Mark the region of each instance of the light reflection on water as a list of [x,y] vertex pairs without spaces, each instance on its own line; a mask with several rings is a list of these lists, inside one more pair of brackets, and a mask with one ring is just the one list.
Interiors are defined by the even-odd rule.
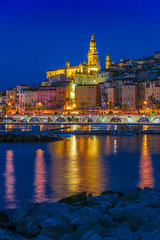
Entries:
[[46,175],[47,175],[46,171],[44,155],[44,151],[43,151],[40,149],[39,148],[36,152],[35,167],[34,174],[35,172],[35,178],[34,183],[35,189],[34,202],[43,202],[48,200],[46,196]]
[[[139,186],[142,188],[146,186],[152,187],[160,189],[160,180],[159,173],[160,169],[159,156],[160,152],[159,143],[160,136],[156,135],[151,136],[147,135],[129,137],[125,136],[118,137],[116,136],[73,136],[64,140],[50,143],[1,143],[0,154],[0,183],[1,195],[0,206],[8,208],[15,208],[29,202],[55,201],[65,196],[85,191],[97,195],[106,190],[111,190],[122,191]],[[22,187],[24,182],[25,188]],[[22,170],[25,174],[21,174]]]
[[138,184],[140,188],[145,188],[143,187],[147,186],[151,188],[154,188],[154,179],[153,174],[152,159],[150,154],[149,147],[148,136],[146,135],[144,135],[143,138],[141,150],[140,162],[139,167],[139,171],[140,179],[139,184]]
[[4,200],[6,204],[6,208],[10,208],[10,209],[18,207],[16,205],[15,188],[15,184],[16,182],[15,177],[14,162],[13,164],[14,159],[13,156],[14,154],[12,150],[7,150],[6,153],[6,165],[4,175],[4,181],[5,189]]

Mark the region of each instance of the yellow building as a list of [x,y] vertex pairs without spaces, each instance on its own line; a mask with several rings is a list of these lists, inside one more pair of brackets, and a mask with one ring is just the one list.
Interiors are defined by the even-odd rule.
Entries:
[[98,58],[98,52],[96,48],[96,44],[93,33],[92,36],[90,43],[90,48],[88,52],[88,65],[89,71],[96,71],[100,70],[100,64]]
[[74,66],[70,67],[70,64],[68,60],[66,62],[66,66],[58,69],[52,69],[47,71],[46,77],[48,78],[52,76],[60,75],[61,74],[66,75],[66,78],[74,78],[75,76],[76,71],[79,71],[79,66]]
[[108,69],[109,68],[111,64],[110,60],[110,56],[108,52],[106,59],[106,69]]

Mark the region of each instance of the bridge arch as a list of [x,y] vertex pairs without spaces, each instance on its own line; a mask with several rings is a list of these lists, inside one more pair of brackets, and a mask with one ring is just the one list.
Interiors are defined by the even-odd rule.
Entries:
[[67,122],[67,121],[64,117],[58,116],[60,117],[57,117],[55,122]]
[[90,117],[84,117],[82,120],[82,122],[94,122],[92,118]]
[[101,123],[103,123],[107,121],[105,117],[103,118],[99,117],[96,121],[96,122]]
[[149,119],[145,116],[141,117],[138,121],[138,123],[149,123]]
[[136,121],[134,117],[130,116],[129,116],[125,119],[127,123],[135,123]]
[[21,117],[19,121],[22,122],[27,122],[27,120],[24,116],[22,119]]
[[113,117],[110,121],[110,123],[120,123],[121,121],[122,120],[118,117]]
[[44,118],[43,121],[45,123],[49,122],[53,122],[53,121],[51,117],[46,117],[48,118]]
[[156,117],[153,119],[153,123],[160,123],[160,117]]
[[29,122],[40,122],[40,119],[37,117],[32,117]]

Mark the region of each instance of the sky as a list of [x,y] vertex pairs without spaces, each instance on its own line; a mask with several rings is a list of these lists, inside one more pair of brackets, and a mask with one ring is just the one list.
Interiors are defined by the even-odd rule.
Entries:
[[83,0],[79,1],[67,0],[6,0],[0,0],[0,90],[13,87],[19,84],[26,84],[39,83],[46,79],[46,71],[53,68],[64,67],[67,59],[69,60],[71,66],[76,66],[85,60],[87,63],[87,56],[91,35],[94,33],[100,60],[101,68],[105,68],[105,61],[108,51],[112,61],[117,62],[122,58],[126,58],[137,59],[144,56],[150,56],[154,54],[154,51],[160,51],[160,0],[154,0]]

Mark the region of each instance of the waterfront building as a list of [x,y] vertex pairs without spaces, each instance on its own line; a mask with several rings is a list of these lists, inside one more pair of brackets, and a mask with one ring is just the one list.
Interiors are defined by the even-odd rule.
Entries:
[[145,92],[145,100],[148,101],[151,96],[156,100],[154,101],[160,102],[160,80],[155,80],[157,81],[151,80],[153,81],[150,81],[146,83]]
[[79,109],[81,109],[85,104],[85,108],[90,109],[91,109],[97,106],[98,104],[98,86],[94,84],[89,84],[91,85],[77,85],[75,88],[75,102],[78,110]]
[[108,103],[109,107],[111,102],[112,106],[117,105],[117,98],[116,93],[117,95],[116,91],[116,87],[115,86],[111,86],[107,88],[107,105]]
[[33,90],[23,90],[19,91],[19,110],[22,111],[28,110],[32,110],[36,109],[37,96],[37,92]]
[[98,84],[98,96],[99,100],[98,98],[99,104],[100,105],[102,109],[106,109],[107,105],[107,99],[106,86],[104,82],[102,82]]
[[54,87],[48,86],[50,87],[46,86],[41,86],[43,87],[39,87],[37,90],[36,96],[37,106],[42,106],[40,107],[44,106],[47,109],[52,109],[56,104],[56,99],[55,101],[56,95],[56,88]]
[[10,110],[14,110],[17,109],[18,102],[17,95],[17,89],[15,88],[9,88],[11,89],[7,89],[6,92],[6,102],[9,107]]
[[[70,84],[66,82],[60,82],[56,84],[55,91],[56,89],[55,96],[55,102],[57,107],[65,110],[68,108],[69,110],[69,103],[73,102],[72,101],[70,97]],[[67,101],[68,98],[68,103]]]
[[122,106],[124,105],[128,105],[130,110],[134,110],[136,107],[137,90],[137,86],[136,83],[124,83],[122,86]]

